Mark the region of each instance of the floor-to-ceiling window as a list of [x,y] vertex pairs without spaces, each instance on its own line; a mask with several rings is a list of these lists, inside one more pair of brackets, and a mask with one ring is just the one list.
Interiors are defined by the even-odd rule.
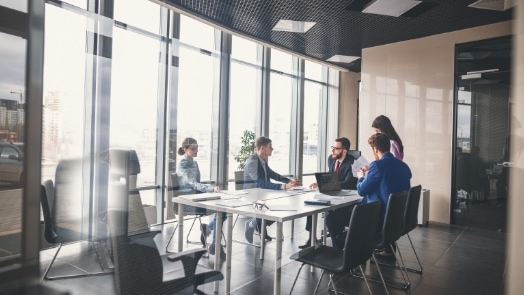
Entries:
[[314,173],[320,171],[318,163],[319,157],[319,147],[322,143],[320,141],[320,128],[325,128],[325,125],[320,121],[321,113],[325,110],[322,102],[326,92],[327,83],[323,82],[323,69],[322,65],[307,61],[306,60],[304,72],[305,79],[304,86],[304,122],[303,128],[304,132],[303,137],[303,181],[305,185],[315,182],[314,177]]
[[[22,217],[23,191],[21,187],[24,179],[24,138],[26,90],[25,70],[26,66],[26,52],[27,40],[20,27],[18,32],[0,30],[0,69],[0,262],[10,260],[14,261],[21,252]],[[21,18],[27,10],[27,2],[0,1],[0,10],[9,9],[15,15]]]
[[245,131],[256,132],[256,112],[259,111],[256,104],[260,97],[261,70],[262,46],[248,40],[234,36],[232,38],[231,62],[230,79],[230,94],[229,139],[229,171],[228,179],[234,179],[234,170],[240,170],[239,165],[234,158],[239,152],[242,144],[241,139]]
[[278,173],[284,175],[288,175],[292,174],[290,163],[292,153],[290,144],[291,136],[291,127],[293,91],[294,84],[297,78],[293,73],[293,59],[292,55],[273,49],[271,53],[270,96],[269,119],[269,138],[271,139],[274,150],[269,161],[271,168]]
[[178,75],[179,79],[177,92],[178,92],[177,117],[177,142],[176,151],[181,146],[182,140],[187,137],[195,138],[198,143],[198,153],[195,159],[199,165],[202,181],[209,181],[211,174],[212,143],[213,113],[219,111],[213,108],[214,100],[218,100],[218,73],[220,52],[216,48],[215,30],[214,28],[183,15],[180,19],[180,49]]

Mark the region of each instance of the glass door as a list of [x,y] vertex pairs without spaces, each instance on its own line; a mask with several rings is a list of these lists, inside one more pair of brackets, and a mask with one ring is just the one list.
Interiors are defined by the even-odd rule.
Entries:
[[506,231],[507,169],[502,163],[507,162],[509,122],[510,68],[511,36],[458,45],[456,49],[456,68],[455,119],[456,123],[455,136],[454,176],[452,223],[473,227],[499,231]]

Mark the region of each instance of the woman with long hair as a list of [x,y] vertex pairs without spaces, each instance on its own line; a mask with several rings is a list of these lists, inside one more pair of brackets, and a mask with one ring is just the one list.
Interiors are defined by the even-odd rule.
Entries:
[[391,147],[390,151],[398,160],[403,160],[404,152],[403,154],[404,148],[402,142],[399,136],[395,130],[389,118],[383,115],[379,115],[381,116],[376,117],[372,123],[372,127],[375,133],[383,133],[387,135],[390,139]]

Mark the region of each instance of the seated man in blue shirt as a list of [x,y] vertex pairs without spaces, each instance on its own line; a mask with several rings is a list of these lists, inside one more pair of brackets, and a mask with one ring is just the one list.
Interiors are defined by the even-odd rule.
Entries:
[[[410,189],[410,181],[412,174],[410,169],[407,164],[393,156],[390,152],[390,140],[386,134],[380,133],[375,133],[368,140],[372,150],[375,161],[371,162],[369,167],[363,166],[357,174],[358,179],[357,186],[358,194],[363,197],[361,203],[369,203],[381,200],[382,202],[381,222],[380,220],[378,231],[382,228],[384,217],[390,194]],[[352,206],[335,210],[326,217],[326,223],[332,239],[333,247],[343,248],[344,241],[337,240],[337,235],[341,234],[349,222]]]
[[[268,157],[271,156],[273,149],[271,139],[261,136],[255,141],[256,152],[250,157],[246,163],[244,171],[244,189],[251,188],[259,188],[277,190],[284,190],[289,189],[298,185],[298,180],[284,177],[269,168],[268,163]],[[245,226],[245,237],[248,242],[252,243],[254,230],[256,229],[260,232],[262,219],[257,218],[246,221]],[[271,240],[266,231],[265,239]],[[266,225],[271,225],[274,221],[267,221]],[[280,183],[271,182],[272,179]]]

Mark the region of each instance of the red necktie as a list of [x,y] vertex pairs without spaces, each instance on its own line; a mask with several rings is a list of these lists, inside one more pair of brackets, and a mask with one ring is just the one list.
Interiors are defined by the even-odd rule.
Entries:
[[338,173],[339,171],[340,165],[340,161],[338,161],[336,162],[335,173]]

